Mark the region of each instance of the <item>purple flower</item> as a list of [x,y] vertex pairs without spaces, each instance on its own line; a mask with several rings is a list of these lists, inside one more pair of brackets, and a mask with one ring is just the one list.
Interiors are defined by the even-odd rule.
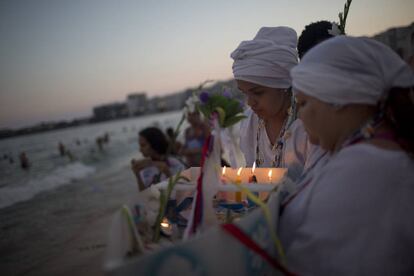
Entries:
[[228,89],[227,89],[223,92],[223,96],[230,99],[231,97],[232,99],[232,94],[230,90]]
[[204,91],[200,94],[199,98],[200,96],[200,99],[201,103],[206,104],[208,101],[210,97],[211,96],[207,93],[209,92]]
[[243,101],[239,101],[239,107],[242,111],[245,107],[245,103]]

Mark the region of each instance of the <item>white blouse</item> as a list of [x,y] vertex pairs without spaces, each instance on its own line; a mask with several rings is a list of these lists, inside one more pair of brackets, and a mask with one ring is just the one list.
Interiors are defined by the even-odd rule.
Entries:
[[[308,137],[301,122],[298,118],[291,125],[286,132],[282,154],[281,167],[288,168],[289,174],[293,180],[300,176],[302,172],[308,168],[324,153],[319,146],[312,145],[308,140]],[[259,124],[259,117],[249,108],[244,114],[248,117],[242,121],[240,125],[240,146],[246,160],[246,166],[251,167],[256,159],[257,135]],[[272,167],[272,162],[274,161],[275,155],[272,149],[272,144],[269,139],[264,127],[259,138],[259,150],[264,162],[260,167]]]
[[414,161],[404,152],[381,149],[372,145],[363,143],[349,146],[330,158],[326,165],[316,166],[298,187],[308,183],[285,208],[280,218],[279,229],[279,236],[284,247],[289,268],[300,275],[414,275]]

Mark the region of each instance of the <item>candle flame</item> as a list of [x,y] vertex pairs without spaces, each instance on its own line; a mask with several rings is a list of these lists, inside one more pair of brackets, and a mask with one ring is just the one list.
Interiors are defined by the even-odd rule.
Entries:
[[162,222],[159,224],[164,228],[169,228],[170,226],[169,222],[167,218],[163,218]]
[[268,175],[269,179],[273,178],[272,177],[272,169],[270,169]]
[[226,171],[226,167],[225,165],[222,169],[222,175],[224,176]]
[[237,172],[237,176],[240,176],[241,175],[242,167],[240,167]]
[[252,174],[253,174],[256,168],[256,162],[254,161],[252,168]]

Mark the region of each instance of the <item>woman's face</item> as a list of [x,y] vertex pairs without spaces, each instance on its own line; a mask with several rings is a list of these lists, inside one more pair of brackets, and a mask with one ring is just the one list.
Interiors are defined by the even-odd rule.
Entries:
[[287,101],[289,101],[289,93],[286,93],[285,89],[272,88],[263,86],[246,81],[241,80],[237,80],[238,88],[246,95],[247,103],[251,108],[260,118],[265,119],[277,116],[281,111]]
[[151,158],[151,157],[154,153],[154,151],[151,146],[148,142],[143,136],[139,136],[138,143],[139,141],[140,150],[143,156],[147,158]]
[[298,112],[298,116],[302,121],[305,129],[312,144],[319,144],[323,148],[330,151],[335,145],[337,138],[336,131],[340,126],[337,119],[337,111],[334,106],[323,102],[313,97],[304,94],[298,91],[296,97]]

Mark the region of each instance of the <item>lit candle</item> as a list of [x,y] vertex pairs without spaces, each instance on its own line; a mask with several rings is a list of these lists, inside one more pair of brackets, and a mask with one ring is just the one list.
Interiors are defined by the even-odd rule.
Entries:
[[254,162],[252,168],[253,169],[251,171],[252,175],[249,179],[249,183],[257,183],[257,179],[255,175],[254,176],[254,172],[256,168],[256,162]]
[[[240,183],[241,185],[241,175],[242,167],[240,167],[237,172],[237,175],[235,183],[239,185]],[[236,202],[242,202],[242,192],[236,192]]]
[[[225,200],[226,202],[227,198],[227,193],[225,192],[218,192],[216,196],[216,199],[219,201]],[[226,184],[226,167],[225,165],[222,169],[221,177],[220,179],[222,184]]]
[[221,178],[222,183],[225,184],[225,179],[226,167],[225,165],[222,169],[222,173]]
[[163,218],[162,222],[160,224],[160,229],[163,234],[167,236],[171,236],[172,234],[172,230],[173,232],[172,226],[169,222],[167,218]]
[[[251,174],[252,172],[252,176],[249,179],[249,183],[257,183],[257,179],[254,173],[254,172],[256,168],[256,162],[254,162],[252,167]],[[251,201],[248,197],[248,202],[249,206],[253,206],[255,205],[253,201]],[[259,197],[259,193],[257,192],[253,192],[253,194],[257,197]]]
[[272,169],[270,169],[268,175],[269,183],[272,183]]

